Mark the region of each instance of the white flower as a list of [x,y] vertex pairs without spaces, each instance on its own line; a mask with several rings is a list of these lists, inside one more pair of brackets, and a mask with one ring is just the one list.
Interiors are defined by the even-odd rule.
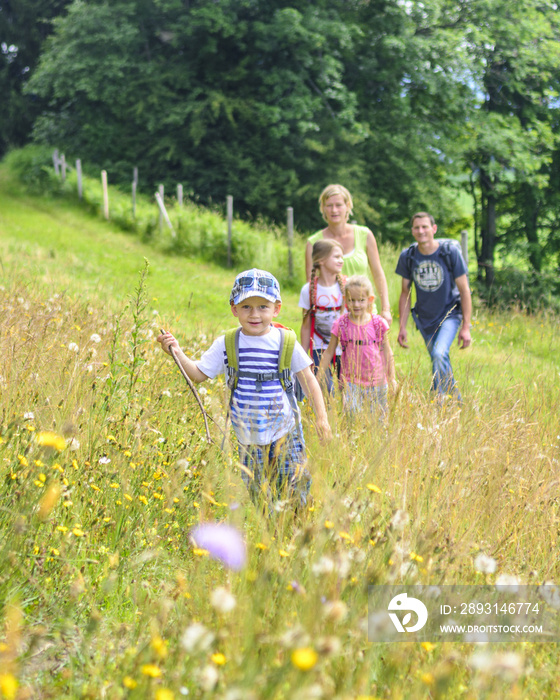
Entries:
[[311,568],[313,573],[318,576],[323,575],[330,573],[334,570],[335,566],[334,561],[330,558],[326,556],[322,556],[318,561],[313,564]]
[[110,458],[106,456],[102,456],[98,461],[100,465],[106,465],[110,463],[111,461],[111,459]]
[[72,451],[76,451],[80,448],[80,444],[78,440],[76,438],[72,437],[66,440],[66,442],[68,449]]
[[209,393],[206,387],[200,387],[198,390],[199,395],[204,396]]
[[32,412],[25,412],[23,418],[25,419],[23,420],[28,420],[30,421],[34,420],[34,413]]
[[94,333],[90,336],[90,340],[93,342],[97,343],[101,342],[101,337],[98,333]]
[[198,673],[198,679],[201,689],[205,692],[211,692],[215,687],[218,681],[219,677],[218,671],[215,666],[211,665],[207,665]]
[[301,625],[296,625],[296,626],[287,630],[279,637],[279,642],[283,647],[288,648],[307,646],[310,642],[310,637]]
[[475,569],[480,572],[488,574],[492,574],[496,571],[497,565],[496,560],[489,556],[483,553],[479,553],[475,559],[474,564]]
[[200,623],[193,623],[182,634],[180,642],[183,649],[189,653],[192,653],[196,651],[206,651],[211,645],[214,640],[214,634],[203,625]]
[[538,587],[538,592],[543,599],[544,599],[546,603],[555,609],[560,609],[560,590],[558,586],[551,582],[545,582],[544,584]]
[[162,391],[162,396],[170,397],[172,396],[170,391],[167,389]]
[[409,516],[407,512],[399,509],[394,514],[390,522],[393,529],[398,530],[404,530],[409,521]]
[[72,352],[77,353],[79,352],[79,346],[74,342],[72,342],[68,344],[68,350]]
[[233,610],[236,605],[236,598],[224,587],[219,587],[211,592],[210,599],[211,604],[219,613],[225,614]]
[[513,575],[505,573],[503,573],[497,576],[495,585],[498,590],[514,593],[518,591],[520,584],[519,579]]
[[332,620],[336,622],[342,621],[346,617],[348,609],[346,604],[340,600],[334,601],[328,601],[324,604],[323,609],[323,616],[327,619]]

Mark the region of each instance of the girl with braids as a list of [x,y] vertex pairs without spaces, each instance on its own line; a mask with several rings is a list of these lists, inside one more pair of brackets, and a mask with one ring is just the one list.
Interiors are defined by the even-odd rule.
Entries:
[[389,325],[385,318],[372,312],[375,297],[370,280],[364,276],[357,275],[348,278],[344,292],[344,298],[348,311],[334,321],[328,348],[322,354],[319,371],[320,380],[338,349],[342,347],[341,364],[341,380],[343,384],[343,398],[345,410],[351,414],[362,410],[387,416],[387,396],[388,384],[394,391],[396,386],[393,356],[387,335]]
[[[344,254],[341,244],[334,240],[319,240],[313,245],[312,256],[312,265],[310,281],[303,286],[300,296],[299,305],[303,310],[303,319],[301,329],[301,344],[310,354],[313,360],[315,371],[317,371],[323,351],[328,347],[333,323],[343,311],[343,293],[344,285],[341,272],[344,261]],[[333,390],[332,375],[330,369],[327,375],[328,390],[331,394]],[[339,360],[341,349],[333,361],[338,375],[340,364]]]

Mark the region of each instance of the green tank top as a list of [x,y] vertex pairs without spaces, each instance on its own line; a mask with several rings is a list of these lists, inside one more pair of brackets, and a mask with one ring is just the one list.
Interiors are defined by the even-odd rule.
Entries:
[[[354,248],[352,252],[344,255],[344,262],[342,270],[342,274],[347,276],[358,275],[366,275],[371,281],[372,277],[366,248],[368,228],[363,226],[354,225]],[[323,236],[323,230],[321,230],[308,237],[308,241],[313,245],[317,240],[321,240]]]

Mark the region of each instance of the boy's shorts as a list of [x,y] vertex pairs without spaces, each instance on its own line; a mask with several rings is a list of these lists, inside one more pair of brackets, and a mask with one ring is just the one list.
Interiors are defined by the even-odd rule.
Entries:
[[245,469],[242,469],[242,478],[249,491],[252,500],[256,503],[266,502],[270,505],[281,499],[293,499],[296,506],[305,506],[310,488],[311,478],[306,466],[307,458],[303,439],[294,431],[267,445],[239,445],[239,458]]

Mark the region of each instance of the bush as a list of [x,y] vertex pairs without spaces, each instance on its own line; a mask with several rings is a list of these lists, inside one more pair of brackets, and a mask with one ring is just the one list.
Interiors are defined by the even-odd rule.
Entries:
[[545,309],[560,313],[560,280],[557,273],[525,271],[509,267],[495,271],[495,282],[489,289],[480,281],[475,283],[480,298],[488,307],[496,309],[506,309],[515,308],[532,313]]
[[32,192],[37,194],[58,193],[60,189],[60,180],[54,173],[52,156],[53,152],[51,147],[30,144],[21,149],[10,151],[6,156],[4,161],[10,171]]

